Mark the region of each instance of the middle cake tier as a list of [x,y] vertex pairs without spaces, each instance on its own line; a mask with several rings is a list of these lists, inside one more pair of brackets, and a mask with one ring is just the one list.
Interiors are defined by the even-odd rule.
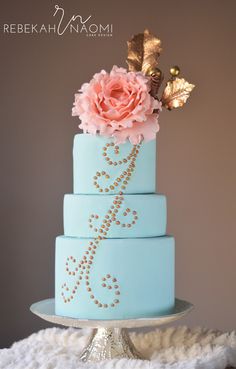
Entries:
[[166,196],[159,194],[131,195],[124,195],[124,201],[120,204],[119,213],[116,207],[119,206],[119,199],[114,195],[84,195],[66,194],[64,198],[64,236],[88,238],[99,235],[110,238],[125,238],[148,237],[154,237],[166,235],[167,214],[166,205]]

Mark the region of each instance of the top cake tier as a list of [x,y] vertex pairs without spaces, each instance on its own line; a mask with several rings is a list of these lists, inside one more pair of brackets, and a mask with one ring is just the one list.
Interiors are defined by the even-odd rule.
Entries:
[[73,152],[74,194],[118,194],[121,190],[124,194],[153,193],[156,191],[156,142],[155,140],[135,146],[128,142],[120,145],[115,145],[113,139],[87,134],[76,134],[74,140]]

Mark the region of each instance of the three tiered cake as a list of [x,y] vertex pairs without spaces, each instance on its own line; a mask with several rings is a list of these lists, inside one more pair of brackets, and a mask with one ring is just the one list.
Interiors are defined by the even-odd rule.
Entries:
[[[128,57],[129,71],[114,66],[110,73],[103,71],[95,75],[89,84],[84,84],[75,100],[73,115],[79,115],[84,133],[76,135],[74,139],[73,158],[74,193],[65,195],[64,202],[64,235],[56,238],[56,314],[69,317],[89,319],[121,319],[156,316],[170,313],[174,306],[175,297],[174,278],[174,257],[175,249],[174,238],[166,235],[167,210],[166,209],[166,196],[156,193],[156,134],[159,128],[157,119],[162,106],[171,108],[183,105],[193,87],[183,79],[177,78],[178,71],[177,66],[163,93],[162,99],[158,99],[157,93],[163,78],[157,66],[157,59],[160,53],[160,40],[146,31],[131,40],[128,47],[129,53]],[[137,67],[138,54],[137,43],[140,48],[140,37],[143,45],[142,63],[146,67]],[[177,86],[182,86],[182,93],[176,94]],[[145,50],[149,51],[145,60]],[[173,97],[173,87],[176,93]],[[183,84],[185,94],[183,98]]]

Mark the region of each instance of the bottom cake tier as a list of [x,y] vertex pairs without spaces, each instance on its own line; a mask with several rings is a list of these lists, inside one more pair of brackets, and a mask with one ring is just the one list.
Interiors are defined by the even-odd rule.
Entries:
[[151,238],[105,239],[96,244],[95,239],[86,239],[61,236],[56,239],[55,311],[57,315],[85,319],[122,319],[157,316],[170,313],[174,306],[175,295],[174,280],[175,249],[174,238],[169,236]]

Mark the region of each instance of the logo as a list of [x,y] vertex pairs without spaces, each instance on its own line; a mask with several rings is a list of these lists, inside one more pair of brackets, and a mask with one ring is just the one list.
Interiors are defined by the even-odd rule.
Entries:
[[79,14],[75,14],[70,17],[67,17],[63,8],[55,4],[55,10],[52,17],[55,17],[55,23],[49,24],[15,23],[4,23],[2,26],[2,33],[10,35],[13,34],[54,34],[59,36],[63,36],[66,33],[81,35],[84,35],[88,37],[111,37],[113,32],[113,24],[101,24],[94,22],[92,15],[83,16]]

